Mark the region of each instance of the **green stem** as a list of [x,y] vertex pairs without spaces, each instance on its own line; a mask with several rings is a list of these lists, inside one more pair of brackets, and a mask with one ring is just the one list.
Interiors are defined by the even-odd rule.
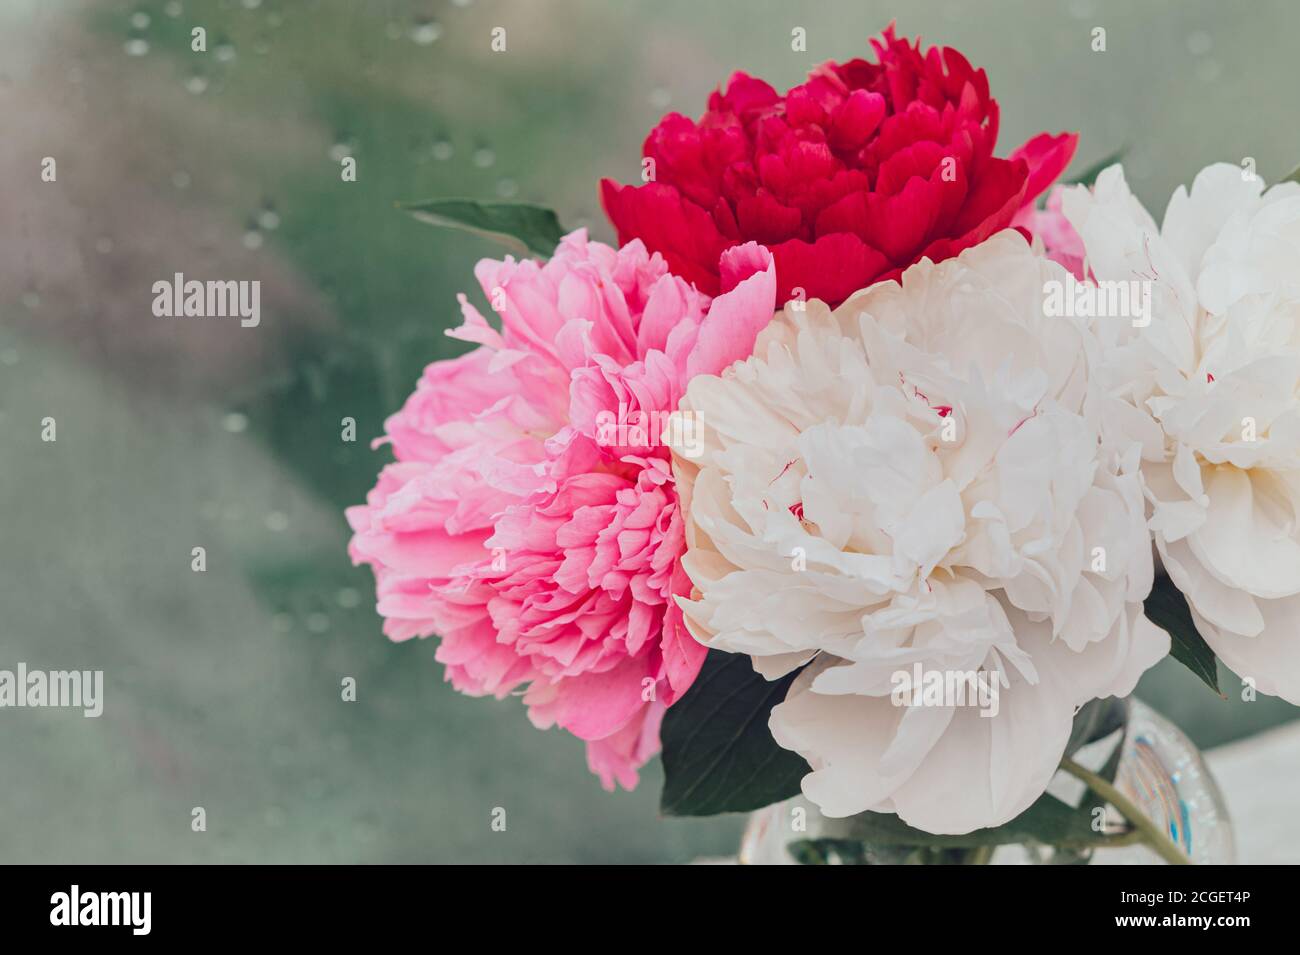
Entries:
[[1160,829],[1155,823],[1111,783],[1067,757],[1060,764],[1061,769],[1085,783],[1090,789],[1117,809],[1150,847],[1168,863],[1176,865],[1189,865],[1192,861]]

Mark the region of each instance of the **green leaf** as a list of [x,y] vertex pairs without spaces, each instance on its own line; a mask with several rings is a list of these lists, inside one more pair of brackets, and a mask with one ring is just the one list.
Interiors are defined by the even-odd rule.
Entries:
[[1114,697],[1090,700],[1076,713],[1070,737],[1064,752],[1065,757],[1071,756],[1084,745],[1103,739],[1127,724],[1128,714],[1128,705],[1125,699]]
[[535,254],[546,258],[552,254],[565,232],[553,210],[531,203],[453,199],[441,199],[398,204],[398,208],[408,211],[418,220],[437,226],[463,230],[494,239],[522,255]]
[[1169,578],[1161,576],[1156,579],[1154,587],[1145,601],[1145,614],[1152,622],[1168,632],[1171,638],[1171,655],[1190,670],[1221,697],[1224,697],[1218,683],[1217,658],[1195,627],[1186,599]]
[[1102,171],[1114,164],[1121,161],[1129,148],[1125,146],[1116,150],[1099,161],[1088,167],[1081,173],[1072,179],[1063,181],[1063,185],[1082,185],[1091,187]]
[[768,716],[772,707],[783,700],[795,674],[770,682],[754,671],[749,656],[710,650],[700,674],[686,695],[667,711],[661,728],[662,756],[665,778],[660,810],[668,815],[699,816],[755,810],[799,794],[801,778],[811,770],[801,756],[777,746],[768,729]]
[[1280,183],[1293,182],[1300,183],[1300,165],[1299,165],[1286,176],[1279,181]]

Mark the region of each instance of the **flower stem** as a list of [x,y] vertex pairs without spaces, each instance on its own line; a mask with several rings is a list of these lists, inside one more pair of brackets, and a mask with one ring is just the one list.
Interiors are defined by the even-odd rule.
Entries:
[[1092,791],[1109,803],[1122,814],[1133,828],[1141,833],[1143,841],[1168,863],[1176,865],[1189,865],[1192,861],[1160,829],[1156,824],[1113,785],[1101,777],[1067,757],[1060,764],[1061,769],[1085,783]]

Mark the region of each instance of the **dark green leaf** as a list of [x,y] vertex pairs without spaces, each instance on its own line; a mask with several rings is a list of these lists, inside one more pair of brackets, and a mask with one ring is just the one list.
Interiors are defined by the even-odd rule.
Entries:
[[1223,696],[1218,683],[1217,658],[1195,627],[1186,599],[1169,578],[1161,576],[1156,579],[1154,587],[1145,601],[1145,614],[1152,622],[1168,632],[1171,638],[1171,655],[1190,670],[1219,695]]
[[535,254],[545,257],[552,254],[564,232],[554,211],[531,203],[453,199],[442,199],[397,204],[419,220],[433,225],[463,230],[495,239],[523,255]]
[[1071,179],[1062,182],[1066,185],[1083,185],[1091,187],[1102,171],[1120,161],[1128,151],[1128,147],[1121,147],[1101,160],[1090,166],[1077,176]]
[[1280,182],[1293,182],[1300,183],[1300,165],[1299,165],[1290,172],[1287,176],[1280,180]]
[[1085,704],[1076,714],[1064,755],[1071,756],[1084,745],[1103,739],[1127,724],[1128,706],[1126,699],[1111,697],[1102,699],[1095,699]]
[[662,758],[665,778],[660,810],[669,815],[698,816],[755,810],[799,794],[801,778],[810,771],[803,758],[778,746],[768,730],[768,716],[772,707],[783,700],[795,674],[770,682],[755,672],[747,655],[710,651],[698,678],[685,696],[667,711],[661,728]]

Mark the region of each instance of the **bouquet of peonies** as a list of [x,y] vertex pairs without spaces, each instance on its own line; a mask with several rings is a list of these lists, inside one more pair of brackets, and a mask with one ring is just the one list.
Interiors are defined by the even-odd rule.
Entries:
[[448,680],[467,695],[521,696],[535,727],[559,726],[586,741],[588,766],[606,788],[636,786],[640,767],[662,751],[665,812],[694,816],[774,806],[791,856],[806,861],[986,861],[993,847],[1018,844],[1084,862],[1100,847],[1141,842],[1174,863],[1192,853],[1178,826],[1153,821],[1115,779],[1138,677],[1171,652],[1217,691],[1216,656],[1256,690],[1300,703],[1300,184],[1265,187],[1250,167],[1212,165],[1172,196],[1160,226],[1132,196],[1120,165],[1060,186],[1078,137],[1043,133],[997,157],[998,108],[985,75],[954,49],[924,49],[888,28],[868,58],[822,65],[786,93],[736,72],[698,120],[671,113],[645,138],[641,184],[600,183],[619,248],[561,229],[554,214],[533,205],[440,200],[412,206],[421,217],[503,237],[526,253],[475,268],[496,323],[460,295],[463,323],[449,334],[475,346],[457,359],[434,362],[385,429],[393,454],[364,505],[349,509],[352,560],[372,566],[385,633],[394,640],[435,635]]

